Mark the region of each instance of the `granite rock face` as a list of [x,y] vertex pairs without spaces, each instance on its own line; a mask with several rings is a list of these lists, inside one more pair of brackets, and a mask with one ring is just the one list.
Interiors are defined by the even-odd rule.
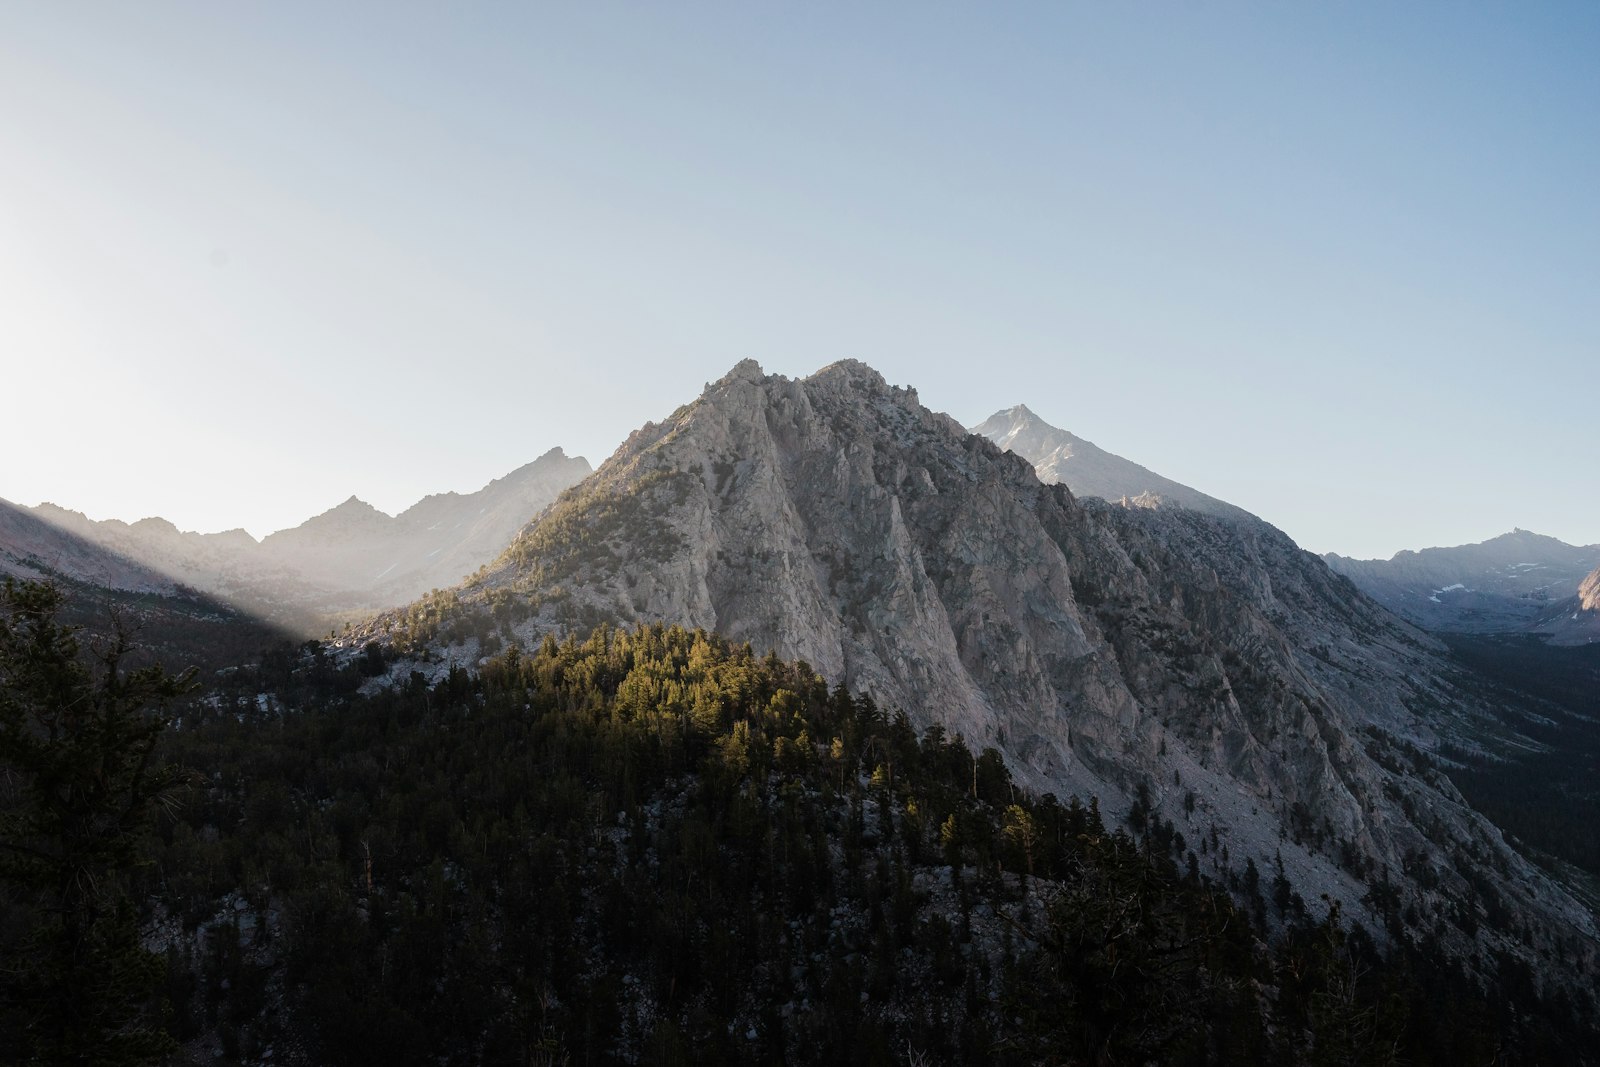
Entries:
[[[1591,914],[1508,846],[1428,761],[1445,741],[1470,746],[1492,728],[1493,713],[1466,690],[1432,638],[1391,615],[1269,525],[1248,516],[1078,500],[1063,486],[1041,484],[1029,462],[921,406],[914,390],[892,387],[862,363],[836,363],[801,381],[766,375],[747,360],[663,423],[639,429],[603,467],[530,525],[497,563],[458,591],[469,613],[519,603],[516,637],[525,642],[603,622],[661,621],[714,629],[763,651],[806,660],[827,678],[871,693],[880,704],[1002,752],[1018,777],[1037,790],[1095,798],[1114,819],[1139,805],[1172,822],[1209,872],[1277,869],[1314,906],[1324,892],[1376,929],[1388,913],[1399,937],[1433,936],[1464,957],[1485,960],[1500,949],[1541,964],[1545,950],[1592,965],[1595,931]],[[1485,914],[1515,914],[1515,928],[1477,921]],[[393,616],[351,639],[361,642],[395,624]],[[470,646],[435,649],[446,657],[476,654]]]

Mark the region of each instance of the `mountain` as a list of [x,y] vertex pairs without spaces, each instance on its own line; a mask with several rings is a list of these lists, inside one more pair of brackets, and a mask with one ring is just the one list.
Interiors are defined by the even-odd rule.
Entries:
[[1574,546],[1553,538],[1519,529],[1477,544],[1399,552],[1389,560],[1356,560],[1333,554],[1323,556],[1328,565],[1385,606],[1430,631],[1466,633],[1505,633],[1544,629],[1575,609],[1560,603],[1578,595],[1580,582],[1600,565],[1600,545]]
[[232,666],[287,637],[286,631],[272,622],[254,617],[178,581],[169,574],[71,532],[29,510],[0,499],[0,577],[29,581],[52,581],[69,594],[65,622],[85,628],[93,640],[104,640],[119,624],[132,636],[136,652],[131,658],[136,661],[165,660],[175,671],[193,664],[212,669]]
[[471,494],[446,493],[428,496],[397,516],[389,516],[354,497],[294,528],[270,534],[259,543],[242,529],[215,534],[184,533],[162,518],[98,521],[46,502],[30,511],[44,526],[0,528],[0,551],[59,558],[71,575],[78,546],[91,545],[119,560],[160,576],[156,581],[179,584],[214,595],[244,610],[303,633],[323,632],[338,615],[376,610],[412,599],[433,588],[451,586],[497,556],[524,525],[559,494],[591,472],[587,461],[555,449]]
[[370,609],[401,603],[434,588],[451,586],[497,556],[524,525],[565,489],[591,473],[587,461],[555,449],[471,494],[444,493],[428,496],[393,518],[354,497],[294,528],[269,535],[260,543],[260,558],[300,574],[329,589],[343,590],[354,607]]
[[60,576],[127,591],[143,591],[149,582],[114,575],[104,580],[96,572],[71,565],[76,556],[67,546],[87,545],[144,573],[154,573],[162,585],[198,590],[289,631],[306,634],[325,631],[328,617],[340,607],[336,595],[289,569],[261,559],[257,542],[243,529],[209,535],[181,530],[163,518],[146,518],[130,523],[119,520],[92,520],[83,514],[46,502],[26,511],[42,525],[44,540],[33,545],[43,556],[62,559],[66,565],[56,568]]
[[1569,646],[1593,644],[1600,641],[1600,567],[1583,578],[1576,594],[1551,606],[1529,627],[1530,632],[1544,636],[1554,645]]
[[1501,951],[1552,977],[1545,952],[1593,967],[1595,920],[1565,890],[1511,848],[1437,769],[1446,754],[1534,742],[1510,736],[1439,643],[1388,613],[1268,524],[1247,516],[1088,500],[1038,480],[1033,467],[850,360],[800,380],[767,375],[747,360],[665,421],[637,430],[603,466],[531,524],[496,563],[459,589],[380,617],[345,642],[351,650],[378,638],[439,664],[474,660],[509,637],[530,648],[545,635],[584,632],[592,624],[662,621],[707,629],[808,666],[907,715],[918,730],[935,726],[1001,752],[1018,780],[1037,791],[1094,798],[1115,818],[1166,820],[1198,852],[1199,871],[1228,879],[1276,868],[1310,901],[1325,894],[1394,939],[1426,939],[1485,964]]
[[86,538],[65,530],[28,509],[0,500],[0,574],[24,580],[40,580],[63,577],[74,579],[89,585],[135,592],[171,595],[176,592],[176,584],[171,577]]
[[1087,441],[1043,421],[1024,405],[1000,411],[971,430],[986,437],[1004,450],[1012,451],[1031,462],[1041,482],[1066,485],[1077,497],[1099,497],[1113,502],[1124,498],[1152,505],[1173,505],[1211,514],[1245,519],[1249,514],[1230,504],[1163,477],[1142,466],[1108,452]]

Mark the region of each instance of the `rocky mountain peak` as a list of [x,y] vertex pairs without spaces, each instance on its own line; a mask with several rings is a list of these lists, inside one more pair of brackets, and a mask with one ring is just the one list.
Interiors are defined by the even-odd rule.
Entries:
[[[1570,947],[1594,932],[1585,911],[1516,854],[1443,778],[1406,771],[1429,748],[1467,744],[1492,714],[1455,685],[1441,648],[1360,595],[1274,528],[1224,504],[1215,512],[1082,501],[1040,481],[1029,461],[965,431],[860,363],[843,362],[798,380],[743,365],[663,423],[640,430],[602,467],[527,527],[495,565],[458,591],[464,609],[530,646],[547,634],[584,632],[596,622],[662,622],[709,629],[810,666],[912,719],[999,749],[1020,779],[1042,792],[1096,798],[1115,817],[1138,809],[1169,821],[1190,841],[1227,842],[1206,855],[1209,868],[1278,865],[1308,901],[1326,894],[1356,913],[1373,906],[1366,889],[1375,878],[1409,886],[1419,915],[1436,914],[1442,900],[1476,891],[1458,866],[1461,856],[1490,857],[1473,869]],[[1514,931],[1429,930],[1466,953],[1514,945]],[[409,631],[414,614],[382,618],[352,641]],[[441,662],[477,654],[449,644],[475,628],[468,622],[437,638]],[[1404,873],[1421,863],[1437,874],[1427,888]],[[1404,919],[1366,913],[1370,926]]]
[[885,379],[882,374],[864,362],[854,359],[843,359],[823,367],[805,380],[808,384],[826,389],[862,396],[900,405],[911,411],[920,407],[915,388],[894,386]]
[[177,537],[181,535],[177,526],[165,518],[157,517],[145,517],[130,524],[131,528],[148,535],[164,537]]
[[[1052,430],[1067,436],[1073,436],[1064,431],[1052,427],[1041,418],[1025,404],[1019,404],[995,413],[982,425],[997,429],[1013,430],[1031,427],[1037,427]],[[974,432],[983,432],[985,436],[992,436],[990,432],[974,428]]]
[[1567,546],[1557,538],[1516,527],[1510,531],[1487,540],[1484,545],[1500,548],[1521,547],[1536,547],[1541,549],[1558,551]]
[[242,527],[238,527],[203,536],[214,541],[220,545],[228,546],[239,550],[248,550],[258,543],[255,537]]
[[738,363],[720,379],[707,385],[704,394],[709,395],[714,392],[740,382],[758,384],[765,380],[765,373],[758,360],[746,358]]
[[[45,500],[31,510],[35,516],[44,521],[63,528],[76,530],[95,525],[93,521],[84,512],[72,510]],[[127,524],[118,520],[105,520],[124,528]]]
[[428,496],[400,514],[401,518],[431,519],[430,510],[441,503],[461,501],[470,496],[515,491],[519,489],[538,491],[535,487],[547,481],[561,483],[560,488],[573,484],[592,471],[588,461],[582,457],[568,457],[562,448],[558,446],[505,475],[492,481],[477,493],[461,493],[453,491]]
[[807,380],[819,383],[846,383],[871,391],[885,391],[890,388],[886,380],[876,369],[861,361],[854,359],[842,359],[826,365],[810,375]]
[[1033,465],[1041,482],[1066,485],[1075,495],[1097,497],[1112,501],[1128,500],[1146,507],[1176,506],[1236,518],[1254,518],[1241,509],[1169,479],[1046,422],[1023,404],[1000,411],[973,428],[973,432],[985,436],[1003,449],[1017,453]]
[[1588,575],[1580,585],[1579,594],[1580,607],[1584,610],[1589,611],[1600,612],[1600,568]]

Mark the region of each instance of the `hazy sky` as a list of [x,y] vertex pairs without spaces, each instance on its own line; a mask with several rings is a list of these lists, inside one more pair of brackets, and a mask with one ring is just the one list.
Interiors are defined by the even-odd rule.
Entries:
[[1016,402],[1106,448],[1263,515],[1309,548],[1363,555],[1482,539],[1519,525],[1582,544],[1600,539],[1600,4],[561,4],[72,4],[0,0],[0,497],[31,505],[45,498],[104,519],[160,514],[189,529],[272,531],[357,495],[391,512],[432,491],[473,489],[557,444],[598,464],[638,423],[663,417],[745,356],[788,376],[858,357],[969,425]]

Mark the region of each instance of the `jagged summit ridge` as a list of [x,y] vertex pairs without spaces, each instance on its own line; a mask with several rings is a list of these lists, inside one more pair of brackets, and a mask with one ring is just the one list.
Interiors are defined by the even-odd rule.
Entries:
[[[1437,644],[1373,604],[1267,524],[1241,513],[1113,506],[1040,483],[1029,461],[931,411],[860,364],[840,363],[795,380],[744,363],[663,422],[642,428],[598,471],[527,528],[498,563],[460,592],[467,612],[492,612],[524,643],[606,622],[658,621],[704,627],[811,666],[913,718],[1000,748],[1020,777],[1042,791],[1099,797],[1107,812],[1125,812],[1140,796],[1192,840],[1216,831],[1237,866],[1281,862],[1308,900],[1325,891],[1359,912],[1368,881],[1426,864],[1437,875],[1418,911],[1473,890],[1452,857],[1479,854],[1498,891],[1541,918],[1538,929],[1572,947],[1593,933],[1587,913],[1512,851],[1446,780],[1406,774],[1410,751],[1466,743],[1491,715],[1455,687]],[[1453,944],[1520,948],[1510,931],[1438,932]],[[353,638],[361,642],[403,623],[393,616]]]
[[171,578],[145,565],[64,530],[51,519],[58,513],[72,514],[53,505],[42,505],[37,509],[23,508],[0,498],[0,575],[30,580],[64,576],[92,585],[135,592],[173,595],[178,591]]
[[[993,735],[1000,729],[989,700],[964,669],[949,613],[927,572],[928,554],[936,547],[919,544],[908,526],[908,513],[939,497],[944,479],[977,480],[970,449],[999,453],[918,404],[914,390],[891,388],[877,372],[857,361],[839,361],[802,380],[766,375],[748,360],[709,388],[699,401],[668,422],[636,435],[568,504],[573,505],[635,489],[644,480],[670,513],[665,522],[636,530],[647,543],[686,546],[689,556],[628,577],[634,588],[612,602],[627,617],[663,617],[712,628],[810,662],[831,677],[849,677],[888,696],[940,684]],[[991,598],[1015,582],[994,544],[967,541],[957,513],[943,518],[950,548],[981,573],[974,594]],[[486,583],[517,585],[542,532],[536,527]],[[1071,603],[1060,549],[1037,531],[1030,542],[1007,549],[1055,559],[1056,599]],[[1044,643],[1068,653],[1083,651],[1083,637],[1068,611],[1054,613],[1064,629]],[[909,453],[932,440],[944,461],[931,469]],[[1032,480],[1025,463],[996,467],[1010,478]],[[1020,523],[1022,506],[1002,493],[989,504],[1016,511]],[[845,599],[846,627],[836,625],[844,588],[860,589]],[[579,559],[559,559],[556,569],[587,570]],[[760,555],[779,564],[775,572],[746,562]],[[1043,625],[1021,611],[1019,629]],[[866,593],[887,595],[889,603],[878,607]],[[996,600],[988,614],[1015,611]],[[607,532],[606,543],[622,547],[621,537]],[[938,654],[926,655],[922,642],[933,641]],[[659,487],[672,486],[671,503]]]
[[998,412],[972,429],[1003,448],[1017,453],[1032,463],[1041,481],[1066,485],[1075,495],[1113,500],[1129,499],[1146,506],[1180,506],[1207,513],[1243,518],[1249,515],[1241,509],[1166,478],[1044,421],[1024,404]]
[[[861,360],[848,358],[829,363],[805,378],[795,380],[812,387],[833,390],[853,390],[891,401],[909,400],[915,406],[918,394],[914,388],[891,385],[880,372]],[[772,382],[790,382],[788,378],[778,375],[768,375],[757,360],[748,358],[738,362],[724,377],[706,385],[701,397],[708,398],[739,384],[762,385]]]
[[1476,544],[1400,551],[1388,560],[1360,560],[1329,553],[1324,558],[1328,565],[1391,610],[1432,631],[1473,633],[1556,632],[1567,629],[1559,624],[1573,612],[1567,602],[1577,596],[1583,578],[1600,565],[1600,545],[1577,546],[1520,528]]
[[[325,633],[333,617],[346,612],[375,610],[404,602],[432,588],[449,587],[496,557],[520,530],[566,488],[591,473],[588,462],[556,448],[472,493],[452,492],[430,495],[393,517],[354,495],[294,528],[275,532],[259,542],[242,529],[216,534],[185,533],[163,518],[145,518],[131,524],[115,520],[97,521],[48,503],[31,510],[40,525],[11,522],[0,528],[0,555],[62,560],[62,574],[115,588],[145,590],[157,574],[156,588],[167,589],[179,584],[210,593],[248,612],[305,633]],[[81,543],[96,546],[110,556],[82,552]]]

